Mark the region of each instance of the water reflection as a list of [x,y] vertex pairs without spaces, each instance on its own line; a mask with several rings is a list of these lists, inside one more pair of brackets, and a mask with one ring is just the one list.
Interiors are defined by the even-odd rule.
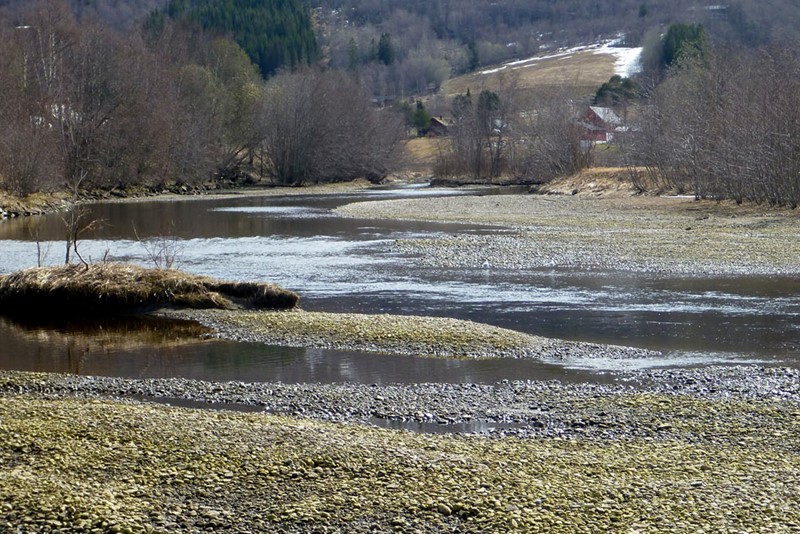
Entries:
[[[265,236],[315,237],[320,235],[339,236],[358,239],[359,232],[353,232],[353,220],[331,216],[331,209],[356,200],[390,198],[398,196],[391,190],[377,190],[370,193],[313,196],[308,195],[249,197],[234,198],[194,197],[179,199],[132,202],[107,202],[87,205],[87,219],[103,222],[85,236],[83,240],[133,240],[168,235],[184,239],[213,238],[233,238]],[[43,216],[18,218],[5,220],[0,225],[0,239],[11,240],[63,242],[65,231],[61,215],[56,213]],[[437,224],[402,221],[380,221],[381,231],[426,232],[436,229],[440,231],[464,230],[464,225],[442,223]],[[475,191],[468,189],[447,191],[432,190],[428,193],[416,187],[402,193],[407,196],[467,194]],[[489,189],[484,194],[498,191]]]
[[206,331],[190,323],[156,319],[105,322],[92,325],[68,324],[29,324],[0,317],[0,368],[4,369],[132,378],[164,378],[175,377],[213,381],[226,381],[302,383],[306,382],[379,384],[432,382],[437,383],[494,383],[500,380],[555,379],[585,381],[590,374],[582,370],[564,372],[559,366],[531,360],[479,360],[461,361],[393,355],[272,346],[256,343],[242,343],[202,338]]
[[58,319],[48,315],[38,318],[27,315],[20,317],[0,315],[0,326],[22,338],[53,344],[65,344],[71,342],[95,343],[108,348],[133,348],[154,345],[179,345],[187,343],[194,343],[211,333],[211,330],[192,321],[141,316],[82,319]]

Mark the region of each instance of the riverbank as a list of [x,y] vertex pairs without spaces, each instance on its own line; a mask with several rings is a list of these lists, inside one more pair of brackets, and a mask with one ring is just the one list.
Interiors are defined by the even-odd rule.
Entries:
[[399,219],[495,225],[509,230],[493,235],[452,234],[438,239],[406,239],[395,242],[393,251],[413,256],[422,265],[440,268],[565,269],[620,271],[688,275],[800,275],[800,264],[795,260],[800,254],[800,218],[796,211],[740,206],[725,202],[697,201],[690,197],[633,195],[629,187],[611,190],[606,186],[600,188],[590,182],[573,194],[474,196],[459,196],[362,202],[347,205],[336,210],[340,215],[360,218]]
[[[421,385],[404,387],[211,383],[178,380],[130,380],[2,372],[0,378],[0,456],[7,468],[0,472],[0,497],[4,527],[54,531],[153,532],[188,531],[436,531],[615,532],[637,530],[666,532],[735,531],[791,532],[800,528],[800,464],[798,371],[778,369],[716,368],[701,370],[637,373],[634,387],[512,382],[482,387]],[[450,413],[479,418],[481,414],[518,418],[515,432],[528,439],[413,434],[354,425],[364,411],[374,416],[388,405],[399,411],[428,411],[443,419]],[[130,395],[242,402],[304,417],[169,407],[132,400]]]
[[[174,186],[157,189],[140,188],[128,190],[103,190],[82,192],[79,199],[80,203],[103,202],[141,202],[157,200],[175,200],[202,199],[211,197],[219,199],[247,196],[286,196],[320,194],[337,194],[361,191],[375,186],[363,178],[355,181],[297,186],[259,185],[250,185],[223,187],[198,187]],[[64,210],[69,207],[72,198],[66,192],[38,193],[19,197],[0,191],[0,219],[46,214]],[[387,177],[390,183],[398,177]]]
[[66,208],[67,204],[67,194],[53,194],[39,193],[28,195],[24,197],[17,197],[0,191],[0,220],[11,218],[45,214],[58,211]]

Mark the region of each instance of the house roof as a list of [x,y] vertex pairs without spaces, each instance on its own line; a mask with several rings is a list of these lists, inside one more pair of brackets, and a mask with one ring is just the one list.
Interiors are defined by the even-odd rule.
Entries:
[[590,110],[599,117],[602,121],[608,125],[615,126],[620,125],[624,122],[622,120],[611,108],[595,106],[590,106]]

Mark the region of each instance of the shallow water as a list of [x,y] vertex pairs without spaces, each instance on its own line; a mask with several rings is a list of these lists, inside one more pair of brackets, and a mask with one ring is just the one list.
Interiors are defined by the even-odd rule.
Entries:
[[[109,203],[92,205],[93,217],[106,223],[79,245],[83,255],[96,260],[106,255],[114,259],[149,264],[147,248],[175,247],[178,267],[194,273],[232,279],[274,282],[302,294],[301,305],[307,310],[447,316],[483,322],[544,336],[642,347],[664,351],[664,357],[656,360],[588,360],[545,363],[512,361],[462,362],[279,347],[206,340],[175,325],[149,337],[140,333],[155,327],[134,323],[89,329],[84,326],[24,325],[0,319],[0,368],[136,377],[177,376],[210,380],[391,383],[436,382],[493,382],[504,379],[539,379],[596,380],[606,371],[650,367],[684,367],[746,362],[800,366],[800,279],[771,277],[683,278],[624,273],[545,270],[523,272],[492,269],[452,270],[422,267],[412,258],[397,254],[391,244],[397,239],[445,235],[457,232],[489,233],[503,230],[490,227],[413,222],[343,219],[329,211],[338,205],[364,199],[443,194],[433,189],[409,188],[331,197],[302,196]],[[0,222],[0,274],[37,264],[37,236],[48,263],[61,263],[63,225],[58,215]],[[146,241],[158,235],[171,237],[158,243]],[[471,190],[455,190],[444,194],[466,194]]]
[[32,325],[28,322],[22,323],[0,317],[0,330],[4,347],[0,354],[0,368],[130,378],[155,378],[180,377],[200,380],[299,383],[307,382],[330,383],[350,382],[368,384],[416,383],[421,381],[441,383],[494,383],[501,380],[515,380],[529,375],[548,379],[585,380],[587,373],[580,371],[564,371],[560,366],[532,360],[501,360],[497,359],[461,361],[407,356],[275,346],[199,338],[206,330],[190,323],[180,321],[136,320],[131,324],[117,320],[97,325],[61,323]]

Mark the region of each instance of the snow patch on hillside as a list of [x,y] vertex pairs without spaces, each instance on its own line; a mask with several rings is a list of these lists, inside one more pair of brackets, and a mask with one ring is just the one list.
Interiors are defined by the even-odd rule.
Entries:
[[615,74],[625,77],[629,77],[641,71],[641,61],[642,47],[629,48],[613,46],[614,42],[608,42],[603,44],[595,50],[595,54],[607,54],[615,56]]
[[543,60],[563,58],[584,51],[592,51],[597,54],[613,55],[615,59],[615,74],[625,77],[629,77],[641,70],[640,60],[642,47],[630,48],[614,46],[620,41],[614,40],[587,45],[583,45],[566,49],[561,49],[552,54],[507,62],[498,67],[479,71],[483,75],[492,74],[506,70],[515,70],[530,67]]
[[536,63],[544,60],[565,57],[584,50],[591,48],[591,46],[580,46],[568,49],[562,49],[553,54],[541,56],[535,56],[530,58],[512,61],[505,63],[498,67],[481,71],[480,74],[491,74],[509,69],[514,70],[529,67]]

